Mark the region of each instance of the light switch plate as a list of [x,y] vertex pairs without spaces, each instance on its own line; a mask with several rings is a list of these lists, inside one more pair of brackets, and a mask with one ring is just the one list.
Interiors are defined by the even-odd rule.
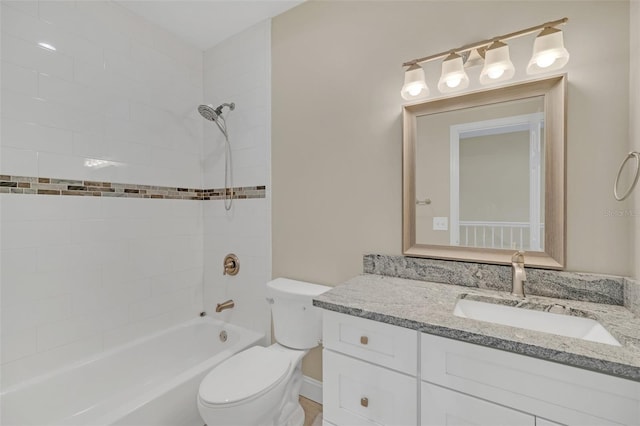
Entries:
[[448,217],[433,217],[433,230],[438,230],[447,231],[448,229]]

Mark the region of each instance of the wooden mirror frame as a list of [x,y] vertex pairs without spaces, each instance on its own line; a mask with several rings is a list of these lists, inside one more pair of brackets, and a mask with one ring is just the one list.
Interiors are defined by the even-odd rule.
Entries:
[[417,118],[420,116],[540,96],[544,97],[545,137],[545,236],[544,252],[527,252],[525,256],[526,266],[550,269],[565,269],[566,215],[566,187],[565,166],[566,136],[566,74],[549,78],[510,85],[498,88],[473,92],[461,95],[403,106],[403,254],[407,256],[465,261],[496,264],[510,264],[514,249],[500,249],[421,244],[416,243],[416,174]]

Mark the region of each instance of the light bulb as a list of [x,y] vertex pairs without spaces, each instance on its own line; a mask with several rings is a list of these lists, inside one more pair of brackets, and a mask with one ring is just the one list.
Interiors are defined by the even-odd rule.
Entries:
[[540,67],[541,68],[546,68],[550,66],[554,63],[556,59],[555,55],[551,54],[546,54],[544,55],[540,55],[540,56],[536,58],[536,65]]
[[412,84],[407,88],[407,92],[412,96],[417,96],[423,89],[422,85],[420,84]]
[[487,75],[490,79],[497,79],[501,77],[504,73],[505,69],[501,67],[492,67],[492,68],[488,70]]
[[450,88],[454,88],[458,86],[461,83],[462,79],[462,78],[458,76],[454,76],[446,79],[446,85]]

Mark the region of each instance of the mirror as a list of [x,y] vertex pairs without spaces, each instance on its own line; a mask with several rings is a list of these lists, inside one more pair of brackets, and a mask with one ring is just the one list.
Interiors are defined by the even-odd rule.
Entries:
[[424,257],[504,264],[509,264],[513,252],[524,249],[526,265],[560,270],[564,267],[565,247],[565,76],[550,78],[411,105],[404,106],[403,163],[403,253],[408,256]]

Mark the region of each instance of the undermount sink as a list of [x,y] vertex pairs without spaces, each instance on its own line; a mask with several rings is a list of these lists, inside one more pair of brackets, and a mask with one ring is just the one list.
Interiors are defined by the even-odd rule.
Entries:
[[[455,316],[536,331],[575,338],[617,346],[622,346],[597,320],[569,314],[561,314],[545,311],[544,309],[553,310],[556,306],[561,310],[566,309],[558,305],[545,306],[528,304],[516,301],[498,299],[489,301],[474,300],[467,298],[462,298],[457,301],[453,312]],[[509,302],[526,305],[524,307],[506,306]],[[483,300],[491,299],[482,297]]]

